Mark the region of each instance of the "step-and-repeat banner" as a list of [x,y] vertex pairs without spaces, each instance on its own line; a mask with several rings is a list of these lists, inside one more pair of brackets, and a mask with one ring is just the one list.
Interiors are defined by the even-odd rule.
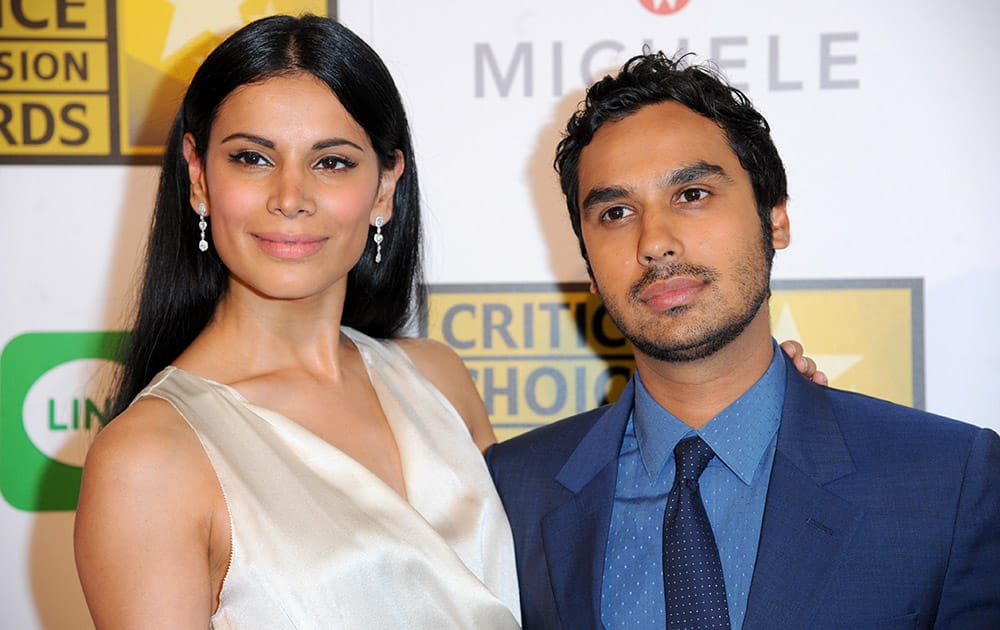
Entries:
[[767,116],[789,173],[792,246],[776,255],[771,313],[776,337],[799,339],[839,388],[859,391],[999,429],[1000,343],[993,324],[1000,305],[1000,257],[994,239],[1000,231],[1000,204],[987,184],[995,179],[993,146],[1000,140],[995,32],[1000,31],[1000,8],[990,0],[805,3],[788,0],[509,0],[505,2],[344,0],[0,0],[0,539],[0,628],[91,628],[73,566],[71,532],[83,456],[110,407],[104,385],[121,342],[155,192],[161,143],[187,81],[205,54],[233,29],[264,14],[307,11],[338,17],[378,49],[398,81],[413,126],[425,200],[431,298],[420,332],[450,344],[463,356],[502,438],[614,398],[631,375],[630,348],[592,295],[550,163],[562,128],[591,81],[612,71],[645,47],[670,53],[683,50],[713,61]]

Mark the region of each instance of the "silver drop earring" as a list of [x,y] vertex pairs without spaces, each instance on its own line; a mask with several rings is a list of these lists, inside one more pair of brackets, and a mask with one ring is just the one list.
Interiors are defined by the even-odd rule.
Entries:
[[373,241],[375,242],[376,246],[375,263],[377,264],[381,262],[382,256],[382,243],[384,239],[381,231],[384,221],[382,216],[376,216],[375,223],[376,232],[373,237]]
[[198,210],[200,217],[198,225],[200,232],[200,240],[198,244],[199,251],[206,252],[208,248],[208,244],[205,237],[208,225],[206,220],[207,214],[207,210],[203,201],[198,204]]

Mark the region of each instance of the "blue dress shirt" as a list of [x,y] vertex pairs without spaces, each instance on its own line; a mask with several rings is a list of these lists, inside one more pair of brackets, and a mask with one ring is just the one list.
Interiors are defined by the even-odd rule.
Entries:
[[664,506],[675,476],[674,448],[681,439],[697,434],[705,440],[716,454],[699,480],[701,494],[718,545],[725,583],[731,624],[734,629],[742,628],[755,561],[784,396],[786,369],[776,342],[772,361],[766,372],[750,389],[697,432],[653,401],[636,372],[634,406],[619,454],[618,474],[602,584],[601,617],[606,628],[661,628],[666,625],[662,572],[662,523]]

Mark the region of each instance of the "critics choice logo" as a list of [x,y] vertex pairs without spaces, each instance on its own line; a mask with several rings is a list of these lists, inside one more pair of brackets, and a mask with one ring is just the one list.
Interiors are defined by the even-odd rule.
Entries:
[[426,335],[451,345],[464,360],[484,400],[488,412],[501,439],[546,421],[595,407],[617,397],[630,378],[633,367],[631,347],[611,321],[601,301],[589,293],[586,285],[496,285],[483,288],[461,285],[431,286]]

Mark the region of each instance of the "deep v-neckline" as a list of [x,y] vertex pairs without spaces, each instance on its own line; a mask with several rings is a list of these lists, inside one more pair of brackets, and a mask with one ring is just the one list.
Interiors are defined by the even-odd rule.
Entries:
[[367,377],[394,441],[399,459],[400,472],[405,494],[401,494],[391,485],[365,465],[316,433],[277,410],[255,403],[235,387],[207,378],[173,365],[169,366],[171,369],[193,378],[226,395],[255,416],[276,428],[293,432],[307,441],[317,444],[320,449],[329,449],[333,455],[359,470],[363,475],[371,478],[412,509],[420,513],[419,509],[411,503],[410,480],[406,473],[408,456],[407,449],[398,438],[399,434],[396,420],[387,412],[386,405],[376,381],[377,375],[367,349],[352,338],[347,336],[358,352],[365,367]]

